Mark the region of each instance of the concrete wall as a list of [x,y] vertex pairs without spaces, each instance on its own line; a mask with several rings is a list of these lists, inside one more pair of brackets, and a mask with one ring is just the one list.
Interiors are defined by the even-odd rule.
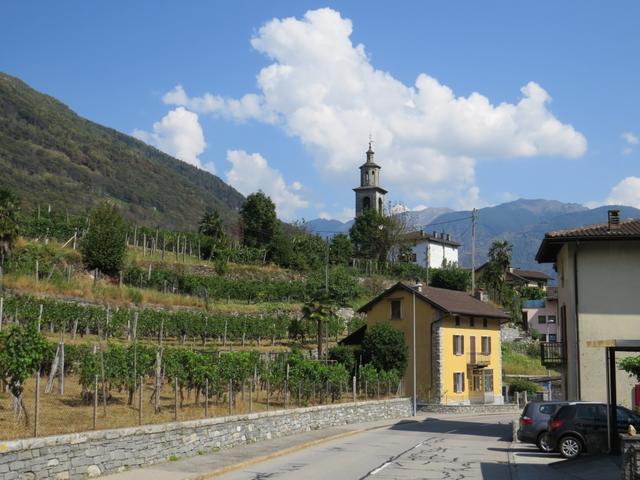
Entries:
[[0,476],[3,480],[48,478],[60,480],[85,478],[165,461],[172,455],[180,457],[195,455],[200,452],[206,452],[332,426],[385,419],[399,418],[411,415],[411,402],[407,399],[395,399],[386,401],[371,401],[277,411],[123,429],[98,431],[22,440],[0,443]]
[[[558,258],[559,287],[559,309],[564,305],[567,311],[567,398],[572,399],[606,401],[606,378],[604,349],[587,347],[587,341],[592,340],[621,339],[640,339],[640,300],[638,294],[640,290],[640,245],[636,242],[585,242],[580,244],[568,244],[563,247]],[[631,389],[635,383],[626,373],[619,371],[617,375],[617,387],[618,403],[627,406],[631,406]],[[577,320],[575,306],[576,283],[574,277],[577,268]],[[619,353],[617,358],[622,358],[623,354]],[[577,321],[579,332],[575,330]]]

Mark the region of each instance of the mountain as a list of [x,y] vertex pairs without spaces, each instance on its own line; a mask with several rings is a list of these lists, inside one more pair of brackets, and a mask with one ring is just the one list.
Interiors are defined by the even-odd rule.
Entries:
[[316,234],[324,238],[330,238],[339,233],[343,233],[348,234],[349,231],[354,222],[351,220],[347,222],[342,222],[338,220],[324,219],[319,218],[308,221],[303,224],[303,228],[310,233]]
[[425,225],[427,225],[437,218],[445,214],[454,212],[453,210],[448,208],[440,208],[428,207],[424,209],[416,211],[407,211],[401,214],[406,220],[407,226],[410,228],[414,228],[418,229]]
[[19,79],[0,72],[0,166],[2,186],[12,189],[20,196],[23,209],[50,204],[55,209],[79,213],[100,200],[109,199],[118,203],[126,219],[151,226],[181,229],[194,229],[207,207],[218,209],[227,225],[236,225],[237,211],[244,201],[243,196],[216,176],[174,158],[132,137],[82,118],[56,99],[35,91]]
[[[551,264],[538,264],[535,260],[535,255],[545,232],[607,222],[607,210],[618,207],[622,219],[640,218],[640,210],[632,207],[620,206],[605,206],[589,209],[581,205],[548,200],[533,200],[522,199],[496,206],[479,209],[477,213],[477,252],[476,265],[480,265],[486,261],[489,248],[493,240],[504,239],[511,243],[513,247],[512,266],[543,271],[555,278],[555,273]],[[423,229],[428,232],[434,231],[450,233],[455,240],[462,244],[459,253],[460,264],[467,267],[471,267],[471,211],[459,211],[437,217],[431,224],[424,225]]]

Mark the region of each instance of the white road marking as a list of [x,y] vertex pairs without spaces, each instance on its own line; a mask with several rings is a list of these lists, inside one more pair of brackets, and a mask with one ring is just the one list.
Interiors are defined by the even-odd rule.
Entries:
[[370,475],[375,475],[379,472],[385,468],[392,463],[390,462],[386,462],[381,466],[377,468],[370,473]]

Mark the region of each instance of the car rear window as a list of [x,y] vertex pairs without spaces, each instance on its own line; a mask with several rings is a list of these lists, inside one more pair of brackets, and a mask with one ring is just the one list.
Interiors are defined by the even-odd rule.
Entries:
[[573,412],[575,408],[574,406],[564,406],[559,409],[555,415],[556,418],[563,419],[567,419],[572,417],[573,416]]
[[544,405],[540,405],[539,412],[546,415],[551,415],[557,410],[558,406],[557,404],[542,404]]

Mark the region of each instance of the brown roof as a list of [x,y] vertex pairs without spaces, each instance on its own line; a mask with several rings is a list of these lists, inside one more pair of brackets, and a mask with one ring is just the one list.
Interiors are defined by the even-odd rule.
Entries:
[[603,224],[589,225],[573,229],[559,230],[546,233],[536,255],[536,260],[540,263],[546,263],[555,262],[557,254],[563,244],[572,241],[611,241],[634,240],[640,240],[640,220],[626,220],[621,222],[614,228],[610,228],[608,224]]
[[548,280],[552,278],[545,273],[540,271],[519,269],[520,268],[513,268],[513,270],[508,272],[519,277],[529,280],[529,279],[536,280]]
[[465,292],[453,290],[431,287],[422,287],[422,293],[401,282],[399,282],[394,285],[380,294],[358,310],[362,313],[369,311],[373,306],[389,294],[398,289],[403,289],[416,294],[416,297],[430,304],[435,308],[446,313],[485,317],[505,319],[509,319],[509,317],[505,312],[490,304],[482,302]]

